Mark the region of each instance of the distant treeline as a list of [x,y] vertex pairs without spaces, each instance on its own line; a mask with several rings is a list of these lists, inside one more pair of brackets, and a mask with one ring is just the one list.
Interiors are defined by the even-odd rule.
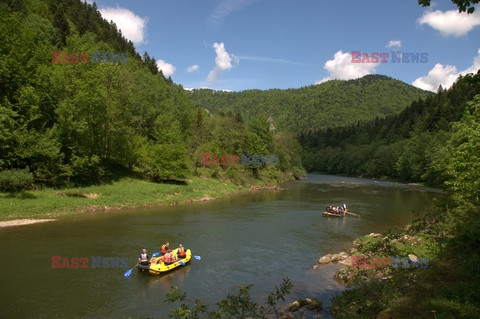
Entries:
[[239,112],[248,120],[263,112],[272,115],[276,129],[298,133],[308,130],[316,130],[328,127],[336,127],[352,125],[359,121],[365,121],[390,115],[397,114],[416,100],[434,95],[430,92],[424,91],[400,81],[383,75],[369,75],[353,80],[335,80],[296,89],[249,90],[238,92],[215,91],[208,89],[198,89],[188,92],[188,96],[198,105],[204,107],[213,113],[230,111]]
[[[266,114],[259,114],[246,123],[240,115],[229,112],[211,115],[188,99],[183,88],[164,77],[155,64],[155,59],[146,53],[141,57],[115,26],[102,19],[95,6],[79,0],[13,0],[0,2],[0,190],[18,190],[34,184],[52,186],[82,185],[101,182],[122,174],[133,174],[155,181],[178,179],[184,180],[193,174],[220,176],[243,182],[249,177],[273,179],[284,173],[294,173],[299,177],[303,172],[300,156],[300,146],[293,135],[286,133],[275,133],[270,130]],[[281,164],[274,166],[218,166],[200,167],[202,152],[221,154],[251,153],[256,154],[279,154]],[[52,51],[73,52],[128,52],[128,63],[51,63]]]
[[372,177],[385,177],[407,181],[425,182],[431,185],[440,186],[447,178],[448,171],[445,166],[451,158],[452,151],[451,147],[462,140],[454,140],[456,129],[460,124],[456,124],[468,110],[468,102],[472,100],[475,95],[480,93],[480,74],[461,76],[452,87],[447,90],[440,88],[436,95],[414,102],[399,114],[339,128],[326,128],[302,133],[299,138],[301,144],[304,150],[303,155],[303,162],[308,171],[318,171],[334,174],[341,174]]

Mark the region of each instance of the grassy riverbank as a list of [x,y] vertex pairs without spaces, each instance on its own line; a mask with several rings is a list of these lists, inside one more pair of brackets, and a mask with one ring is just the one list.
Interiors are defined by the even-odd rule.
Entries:
[[201,177],[194,177],[188,180],[186,184],[155,183],[147,181],[126,177],[107,184],[76,188],[71,188],[56,190],[51,188],[13,193],[0,193],[0,219],[26,218],[92,211],[124,208],[147,207],[178,204],[192,201],[211,200],[269,185],[277,185],[277,181],[273,180],[269,182],[258,180],[247,186],[241,186],[225,180]]

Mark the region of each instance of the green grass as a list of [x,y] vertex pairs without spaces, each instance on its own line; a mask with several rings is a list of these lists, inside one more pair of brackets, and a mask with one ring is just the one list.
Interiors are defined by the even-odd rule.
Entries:
[[219,198],[231,194],[248,190],[248,186],[240,186],[228,181],[197,177],[193,177],[186,185],[156,183],[130,178],[124,178],[108,184],[77,188],[59,189],[45,189],[29,191],[18,193],[0,193],[0,219],[7,219],[25,217],[40,216],[73,213],[108,208],[145,207],[152,206],[169,205],[201,199],[206,197]]

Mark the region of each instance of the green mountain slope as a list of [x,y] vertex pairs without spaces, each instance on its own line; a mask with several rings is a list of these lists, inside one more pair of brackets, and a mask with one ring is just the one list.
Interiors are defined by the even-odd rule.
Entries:
[[346,126],[361,121],[373,119],[377,117],[382,118],[389,115],[398,113],[408,106],[413,101],[433,95],[429,92],[421,90],[398,80],[383,75],[367,75],[362,78],[348,81],[338,80],[329,81],[321,84],[288,90],[273,89],[265,91],[257,90],[250,90],[238,92],[232,92],[216,91],[208,89],[197,89],[190,91],[187,95],[198,105],[204,107],[214,113],[231,110],[235,112],[239,112],[248,119],[262,112],[272,116],[278,129],[299,132],[307,130],[329,127]]
[[[246,122],[239,116],[228,115],[210,117],[187,98],[182,87],[165,78],[155,64],[156,60],[146,53],[141,57],[135,50],[133,44],[124,37],[114,24],[103,19],[95,6],[79,0],[0,0],[0,190],[11,191],[40,186],[73,186],[102,182],[126,173],[158,181],[177,179],[184,180],[203,169],[206,175],[222,176],[228,173],[228,178],[245,182],[251,178],[259,179],[263,176],[270,180],[295,169],[299,177],[302,173],[299,146],[292,135],[269,132],[267,119],[259,117]],[[213,165],[207,166],[201,163],[201,153],[226,154],[238,154],[242,152],[256,154],[277,154],[283,157],[278,166]],[[113,56],[126,55],[127,61],[104,59],[104,54]],[[101,62],[93,58],[93,52],[103,52]],[[62,52],[62,56],[56,57],[56,52]]]
[[304,150],[303,161],[307,170],[324,172],[332,174],[342,174],[372,177],[386,177],[405,181],[426,182],[435,186],[441,186],[446,179],[444,169],[440,162],[445,161],[449,155],[443,148],[449,136],[449,130],[453,122],[459,121],[464,113],[467,104],[475,95],[480,93],[480,74],[463,76],[448,90],[441,90],[435,95],[423,100],[414,102],[399,114],[344,127],[315,130],[300,134],[299,140]]

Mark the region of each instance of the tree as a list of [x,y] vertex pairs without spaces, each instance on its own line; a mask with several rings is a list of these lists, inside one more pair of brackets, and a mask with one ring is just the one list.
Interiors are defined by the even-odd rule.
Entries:
[[[452,4],[453,3],[458,6],[459,12],[463,12],[467,11],[468,15],[473,13],[475,9],[474,5],[479,3],[480,0],[452,0]],[[422,5],[423,7],[430,6],[431,2],[431,0],[418,0],[418,4]]]
[[143,56],[143,62],[146,67],[151,71],[151,73],[155,75],[159,73],[159,70],[154,57],[150,57],[147,51],[146,53],[146,50]]
[[216,303],[217,309],[209,312],[207,307],[200,298],[193,301],[188,299],[186,294],[181,292],[176,286],[172,287],[171,291],[167,293],[165,301],[170,303],[181,302],[177,308],[173,309],[170,318],[179,319],[222,318],[246,318],[263,319],[270,318],[273,314],[277,319],[280,316],[277,304],[279,300],[285,300],[285,298],[290,292],[293,286],[289,279],[285,277],[279,287],[275,287],[275,291],[271,293],[267,296],[263,305],[254,302],[250,295],[250,289],[252,285],[243,286],[239,285],[237,294],[230,294],[225,298]]
[[480,93],[470,102],[461,120],[453,125],[453,130],[447,145],[447,150],[451,155],[448,159],[446,168],[449,178],[446,183],[453,191],[457,192],[463,197],[471,201],[476,204],[480,203]]

